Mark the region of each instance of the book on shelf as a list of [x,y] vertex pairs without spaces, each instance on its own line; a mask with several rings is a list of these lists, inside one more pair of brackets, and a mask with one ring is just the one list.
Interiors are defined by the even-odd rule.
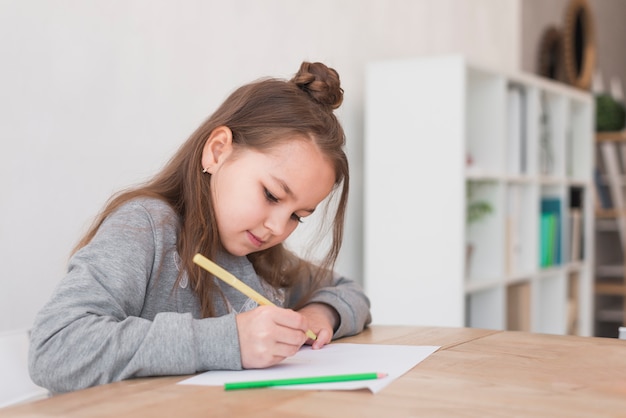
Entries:
[[580,261],[582,258],[581,252],[582,236],[581,232],[582,230],[582,216],[581,209],[577,208],[570,208],[570,261]]
[[542,92],[540,97],[539,134],[539,172],[543,175],[554,175],[555,165],[555,157],[553,123],[551,112],[546,92]]
[[562,220],[561,211],[561,200],[558,198],[544,197],[541,201],[540,230],[540,263],[541,267],[548,267],[561,264],[561,224]]
[[569,195],[569,257],[570,261],[579,261],[583,259],[583,207],[583,189],[579,187],[571,187]]

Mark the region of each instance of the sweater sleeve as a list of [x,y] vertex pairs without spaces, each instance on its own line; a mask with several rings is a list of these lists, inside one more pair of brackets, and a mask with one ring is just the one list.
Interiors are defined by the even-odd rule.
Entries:
[[144,207],[136,203],[130,203],[119,209],[104,222],[91,242],[75,254],[70,261],[67,275],[61,281],[51,298],[38,314],[31,332],[29,367],[33,381],[55,393],[70,391],[138,376],[179,375],[214,369],[241,369],[241,363],[236,324],[233,314],[215,318],[197,319],[189,312],[176,312],[175,303],[148,318],[141,316],[148,293],[159,291],[171,293],[171,279],[167,280],[159,276],[165,254],[162,219],[156,222]]
[[[306,303],[324,303],[334,308],[337,312],[339,316],[340,322],[333,335],[333,339],[354,335],[362,331],[371,322],[370,303],[369,299],[365,294],[359,284],[353,280],[334,274],[333,283],[328,286],[323,287],[315,291]],[[300,297],[300,293],[296,291],[291,294],[288,304],[292,304]]]

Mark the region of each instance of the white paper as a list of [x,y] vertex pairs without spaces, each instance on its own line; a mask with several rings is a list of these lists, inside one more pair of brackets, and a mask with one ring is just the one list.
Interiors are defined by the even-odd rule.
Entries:
[[379,379],[371,380],[279,386],[284,389],[331,390],[351,390],[368,388],[372,393],[378,392],[440,348],[439,346],[416,346],[335,343],[326,346],[319,350],[313,350],[308,346],[304,346],[297,354],[270,368],[238,371],[209,371],[179,382],[179,384],[215,386],[222,386],[226,383],[235,382],[319,376],[344,374],[365,373],[386,373],[387,377]]

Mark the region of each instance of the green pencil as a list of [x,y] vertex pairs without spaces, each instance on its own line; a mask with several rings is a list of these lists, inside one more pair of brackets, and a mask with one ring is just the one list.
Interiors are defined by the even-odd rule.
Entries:
[[388,375],[385,373],[360,373],[358,374],[350,374],[334,375],[294,378],[240,382],[225,383],[224,388],[226,390],[231,390],[255,388],[260,388],[278,386],[304,384],[323,383],[362,380],[369,380],[383,378]]

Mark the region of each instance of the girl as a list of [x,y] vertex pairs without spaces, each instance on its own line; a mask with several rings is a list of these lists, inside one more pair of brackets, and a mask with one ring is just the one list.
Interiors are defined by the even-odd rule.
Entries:
[[[333,112],[344,99],[337,72],[323,64],[304,62],[292,80],[265,79],[238,88],[188,139],[161,172],[145,185],[117,195],[109,202],[75,250],[69,262],[68,273],[37,316],[31,333],[30,372],[34,382],[54,392],[64,392],[139,376],[178,375],[221,369],[266,368],[294,355],[305,342],[317,350],[335,338],[359,333],[370,322],[369,301],[355,282],[333,274],[333,265],[340,249],[349,183],[348,163],[344,150],[344,132]],[[284,247],[283,242],[334,190],[339,192],[330,250],[319,266],[299,258]],[[205,255],[278,305],[257,307],[255,303],[192,263],[195,253]],[[318,336],[315,341],[307,340],[305,332],[310,329]]]

